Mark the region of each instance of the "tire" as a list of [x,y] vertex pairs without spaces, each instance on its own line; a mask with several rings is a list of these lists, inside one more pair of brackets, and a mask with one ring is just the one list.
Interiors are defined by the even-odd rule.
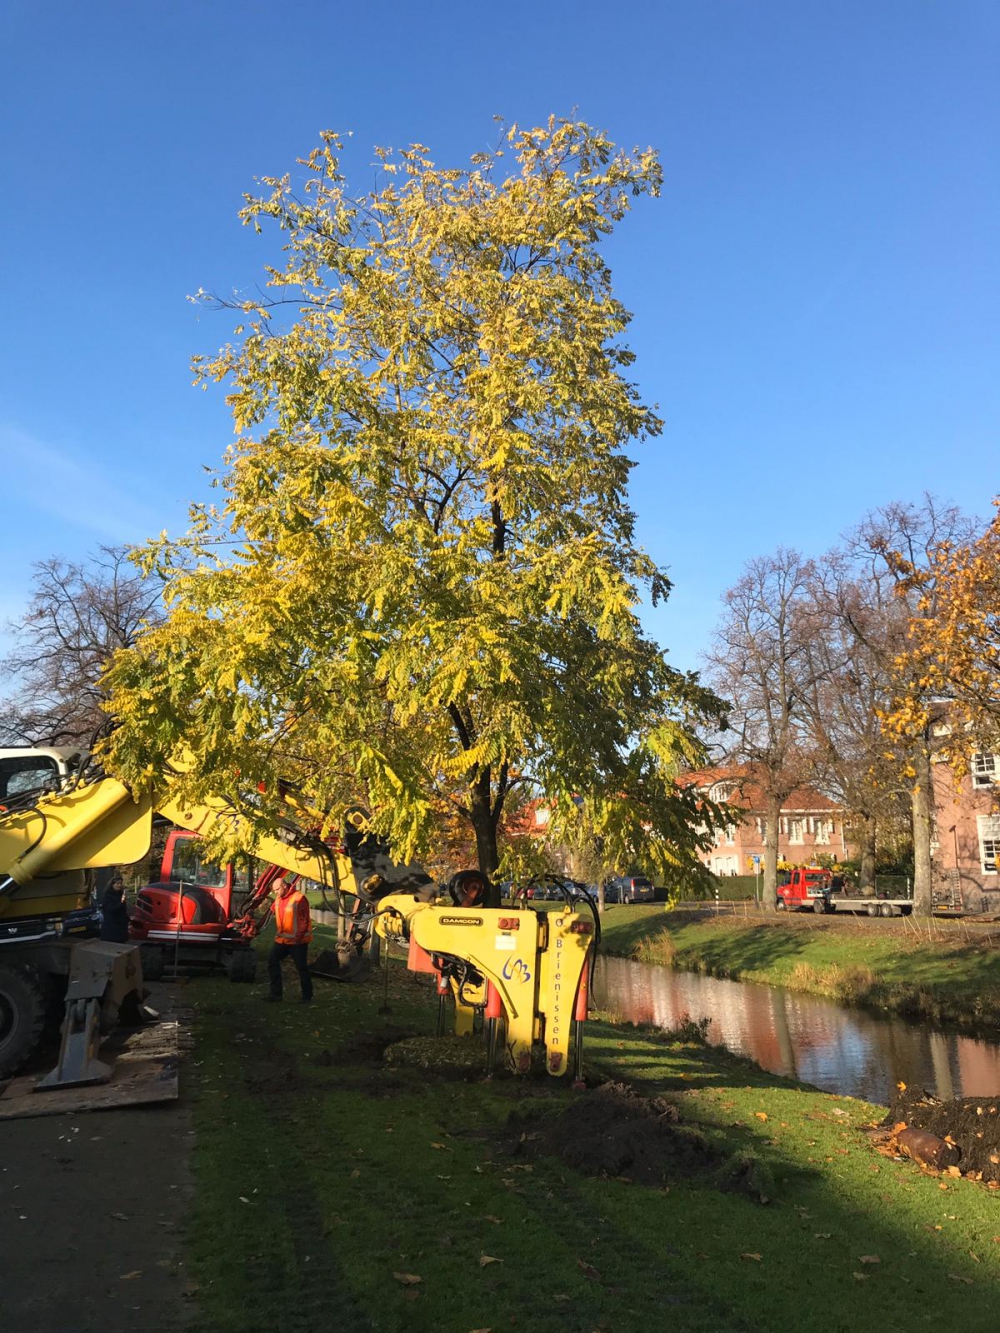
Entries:
[[875,903],[870,903],[867,908],[867,914],[869,917],[874,918],[878,916],[880,909],[879,904]]
[[880,905],[880,916],[884,918],[890,918],[894,916],[895,912],[893,907],[890,903],[886,902]]
[[821,898],[816,898],[813,903],[813,910],[815,914],[824,914],[826,911],[826,906],[824,900]]
[[779,896],[776,900],[775,907],[775,911],[782,911],[787,910],[787,905],[784,898]]
[[36,1048],[45,1029],[47,1008],[47,994],[43,979],[30,969],[0,963],[0,1077],[14,1073],[28,1060]]
[[144,982],[156,982],[162,980],[165,970],[165,957],[163,948],[157,945],[142,945],[140,952],[141,968]]

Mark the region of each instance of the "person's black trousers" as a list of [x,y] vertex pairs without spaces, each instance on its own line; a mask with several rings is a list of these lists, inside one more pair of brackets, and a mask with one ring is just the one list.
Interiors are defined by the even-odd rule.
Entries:
[[292,958],[299,975],[303,999],[311,999],[313,994],[312,979],[307,967],[308,944],[276,944],[272,947],[268,959],[268,971],[271,995],[276,998],[282,998],[282,982],[281,963],[287,956]]

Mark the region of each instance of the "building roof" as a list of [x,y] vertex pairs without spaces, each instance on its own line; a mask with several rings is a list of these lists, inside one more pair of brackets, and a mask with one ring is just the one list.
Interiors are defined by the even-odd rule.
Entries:
[[[701,769],[684,775],[678,781],[694,785],[707,792],[718,784],[730,786],[729,794],[724,798],[728,804],[756,813],[763,813],[766,806],[764,794],[752,765]],[[821,813],[839,811],[843,807],[816,789],[803,784],[793,790],[780,806],[783,813]]]

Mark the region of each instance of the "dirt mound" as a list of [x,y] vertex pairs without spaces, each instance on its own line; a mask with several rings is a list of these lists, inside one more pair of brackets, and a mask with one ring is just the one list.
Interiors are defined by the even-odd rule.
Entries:
[[462,1037],[424,1037],[418,1036],[399,1041],[387,1047],[384,1054],[387,1065],[414,1067],[426,1072],[448,1078],[469,1079],[485,1077],[485,1050],[481,1043]]
[[505,1141],[512,1154],[525,1157],[555,1157],[584,1174],[624,1179],[637,1183],[661,1187],[678,1179],[717,1173],[723,1160],[699,1129],[681,1124],[677,1106],[661,1098],[645,1098],[623,1083],[608,1083],[572,1103],[557,1115],[527,1122],[519,1112],[511,1116]]
[[966,1098],[940,1102],[920,1089],[901,1089],[881,1127],[898,1133],[905,1127],[924,1131],[955,1144],[959,1153],[957,1168],[963,1174],[988,1182],[1000,1182],[1000,1097],[986,1098]]

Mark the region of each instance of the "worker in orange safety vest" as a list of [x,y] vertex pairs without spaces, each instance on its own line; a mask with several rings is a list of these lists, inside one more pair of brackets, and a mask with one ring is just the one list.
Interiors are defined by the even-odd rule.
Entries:
[[275,940],[268,959],[268,971],[270,986],[269,1001],[276,1002],[282,1000],[282,962],[289,956],[294,963],[300,979],[302,1003],[312,1001],[313,992],[312,981],[307,965],[308,944],[312,937],[312,928],[308,901],[304,893],[297,889],[293,879],[284,879],[281,884],[274,905],[276,929]]

